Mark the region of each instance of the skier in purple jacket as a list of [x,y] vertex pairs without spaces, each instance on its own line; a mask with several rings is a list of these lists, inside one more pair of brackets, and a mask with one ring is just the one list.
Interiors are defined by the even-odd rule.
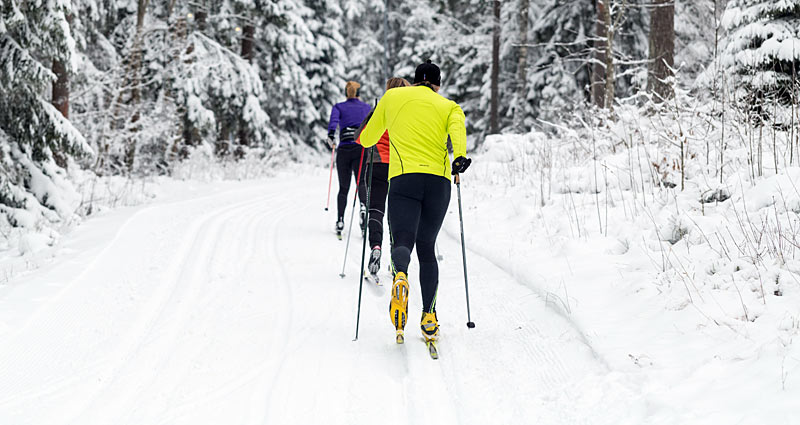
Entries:
[[[357,190],[361,205],[360,209],[361,229],[366,215],[366,183],[363,178],[359,178],[359,170],[363,176],[365,168],[363,165],[366,161],[362,154],[363,148],[355,139],[355,134],[359,126],[370,111],[370,106],[359,99],[359,92],[360,84],[354,81],[348,81],[345,88],[347,98],[345,102],[338,103],[332,108],[328,130],[328,139],[331,146],[336,148],[336,164],[339,182],[338,205],[338,212],[336,226],[337,235],[341,236],[344,225],[343,218],[352,175],[354,175],[358,184]],[[339,142],[337,147],[334,137],[337,127],[339,128]]]

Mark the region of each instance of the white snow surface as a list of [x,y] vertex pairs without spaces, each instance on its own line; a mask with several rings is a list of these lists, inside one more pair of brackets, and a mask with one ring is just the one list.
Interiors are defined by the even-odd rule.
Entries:
[[[800,351],[794,344],[765,339],[762,326],[785,325],[784,336],[797,334],[800,312],[795,304],[783,318],[761,315],[758,322],[716,327],[695,308],[672,308],[674,293],[660,284],[648,254],[616,237],[566,238],[572,224],[558,202],[538,209],[522,185],[500,188],[485,174],[508,158],[497,152],[466,174],[462,185],[473,329],[467,329],[456,191],[439,240],[441,280],[437,305],[442,334],[439,361],[430,359],[416,327],[416,312],[421,310],[416,260],[412,254],[410,313],[406,344],[397,346],[387,312],[390,275],[382,271],[384,287],[364,283],[359,339],[354,342],[361,240],[353,234],[344,279],[340,278],[345,243],[333,237],[336,183],[330,212],[324,211],[328,170],[299,165],[262,180],[217,182],[161,181],[156,202],[103,212],[63,238],[52,253],[54,259],[37,270],[13,277],[0,287],[0,424],[595,424],[791,424],[800,411]],[[770,299],[768,306],[798,300],[790,284],[785,297]]]

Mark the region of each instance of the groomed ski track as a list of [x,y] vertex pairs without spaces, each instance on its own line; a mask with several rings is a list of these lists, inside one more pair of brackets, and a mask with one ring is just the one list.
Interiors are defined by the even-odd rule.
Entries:
[[[54,259],[37,271],[17,277],[0,288],[0,424],[229,424],[637,424],[647,422],[647,404],[629,380],[607,369],[568,318],[555,312],[533,291],[470,249],[468,253],[472,317],[478,327],[467,329],[459,235],[443,232],[438,243],[442,256],[438,310],[442,334],[437,361],[430,359],[418,331],[420,303],[416,261],[411,266],[410,314],[405,345],[396,345],[388,316],[389,277],[384,270],[382,287],[364,283],[359,341],[354,341],[361,240],[353,234],[345,279],[340,278],[344,246],[333,234],[334,213],[323,211],[328,170],[316,170],[303,176],[286,173],[260,181],[218,184],[181,194],[181,183],[151,205],[118,210],[88,221],[62,242]],[[455,196],[445,223],[458,219]]]

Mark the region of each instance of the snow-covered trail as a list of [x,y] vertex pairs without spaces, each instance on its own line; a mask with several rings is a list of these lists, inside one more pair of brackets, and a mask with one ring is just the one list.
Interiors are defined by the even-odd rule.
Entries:
[[[323,212],[327,173],[319,169],[304,176],[285,174],[266,180],[225,185],[205,195],[167,196],[150,206],[121,210],[89,221],[64,241],[55,262],[35,272],[17,278],[0,290],[0,424],[420,424],[639,424],[649,415],[634,385],[596,359],[579,331],[532,292],[490,262],[468,250],[472,315],[478,327],[467,330],[460,241],[442,233],[439,245],[443,258],[438,308],[441,327],[440,360],[431,361],[416,329],[420,303],[416,263],[412,263],[410,313],[406,345],[396,345],[388,314],[388,274],[382,288],[365,282],[359,340],[354,343],[360,239],[353,235],[345,280],[339,277],[345,245],[332,235],[333,214]],[[447,220],[458,220],[455,196]]]

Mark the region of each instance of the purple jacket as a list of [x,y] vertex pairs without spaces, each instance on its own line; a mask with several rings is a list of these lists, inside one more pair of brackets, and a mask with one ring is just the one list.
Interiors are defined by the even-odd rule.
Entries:
[[351,98],[343,102],[334,105],[332,109],[328,129],[328,136],[332,138],[335,134],[337,126],[340,128],[339,143],[341,145],[355,144],[355,132],[369,113],[371,109],[369,105],[356,98]]

